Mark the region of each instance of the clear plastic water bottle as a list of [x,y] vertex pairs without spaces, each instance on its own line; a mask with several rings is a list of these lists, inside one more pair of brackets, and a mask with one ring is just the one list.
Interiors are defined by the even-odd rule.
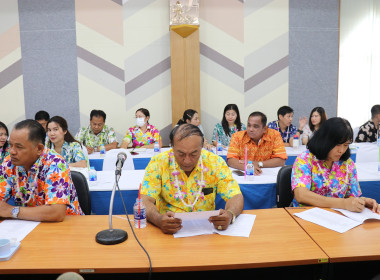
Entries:
[[136,202],[133,207],[134,217],[134,224],[135,228],[145,228],[147,223],[146,214],[146,208],[142,201],[142,199],[136,198]]
[[93,166],[90,169],[89,173],[89,177],[90,185],[96,185],[97,181],[97,172]]
[[252,162],[253,161],[248,161],[248,163],[246,167],[246,179],[250,181],[252,181],[254,178],[254,166]]
[[156,155],[160,153],[160,149],[159,144],[158,142],[155,142],[154,147],[154,155]]
[[298,149],[299,147],[299,139],[298,135],[295,135],[293,139],[293,149]]
[[102,144],[101,143],[99,151],[100,153],[100,157],[105,157],[106,152],[105,147],[105,146],[106,145]]
[[221,142],[219,141],[218,140],[217,146],[217,150],[216,154],[218,155],[222,155],[223,151],[223,147]]

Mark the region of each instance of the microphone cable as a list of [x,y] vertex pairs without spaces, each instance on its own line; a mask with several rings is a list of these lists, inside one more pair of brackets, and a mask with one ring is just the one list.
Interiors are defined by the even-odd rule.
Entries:
[[120,196],[123,206],[128,222],[131,228],[133,234],[140,247],[141,247],[147,256],[147,257],[149,261],[149,271],[148,278],[149,280],[151,279],[152,271],[152,265],[150,255],[140,242],[138,238],[135,233],[133,226],[131,224],[127,211],[126,206],[123,199],[121,190],[120,189],[118,184],[118,180],[117,176],[119,175],[115,175],[115,178],[116,186],[120,195]]

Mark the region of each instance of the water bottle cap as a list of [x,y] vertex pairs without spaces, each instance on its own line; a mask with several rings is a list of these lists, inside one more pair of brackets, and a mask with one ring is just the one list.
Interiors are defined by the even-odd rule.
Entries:
[[91,170],[96,168],[93,167],[95,166],[91,166],[90,168]]
[[295,140],[297,138],[298,140],[298,135],[295,135],[294,138]]
[[252,164],[252,161],[248,161],[248,164]]

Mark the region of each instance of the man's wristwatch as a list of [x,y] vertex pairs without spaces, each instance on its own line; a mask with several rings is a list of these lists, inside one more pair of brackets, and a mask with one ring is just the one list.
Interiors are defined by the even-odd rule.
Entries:
[[232,217],[230,224],[233,224],[235,222],[236,216],[233,211],[228,209],[227,212],[231,213]]
[[259,168],[263,168],[263,162],[259,161],[261,162],[258,162],[258,164]]
[[299,129],[296,131],[299,132],[301,134],[303,134],[303,130]]
[[21,207],[17,206],[13,208],[11,212],[13,218],[16,219],[17,219],[19,214],[20,208]]

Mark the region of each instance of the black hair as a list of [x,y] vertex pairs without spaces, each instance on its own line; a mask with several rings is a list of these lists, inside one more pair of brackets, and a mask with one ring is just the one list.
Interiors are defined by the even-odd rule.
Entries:
[[315,128],[316,127],[312,124],[311,119],[312,115],[314,112],[318,112],[321,117],[321,121],[320,122],[319,127],[327,120],[327,116],[325,111],[323,107],[317,107],[313,108],[310,114],[309,121],[309,126],[311,131],[314,132]]
[[40,120],[44,120],[48,121],[50,118],[50,116],[48,112],[41,110],[42,111],[38,111],[35,115],[34,119],[37,121]]
[[224,131],[226,135],[230,136],[229,124],[225,116],[226,112],[230,110],[234,110],[237,115],[236,119],[234,124],[236,125],[238,131],[242,130],[241,129],[241,122],[240,117],[239,110],[236,104],[229,104],[225,106],[223,114],[222,125]]
[[177,125],[186,124],[188,119],[190,122],[193,117],[193,116],[198,112],[192,109],[186,109],[188,110],[184,111],[182,119],[180,119],[177,123]]
[[102,117],[104,122],[106,121],[106,113],[104,111],[100,110],[95,110],[95,109],[91,111],[90,116],[90,121],[91,121],[93,117]]
[[261,122],[264,128],[266,126],[267,122],[267,118],[265,114],[261,112],[257,111],[254,111],[256,112],[251,113],[248,118],[248,119],[252,117],[257,117],[257,116],[261,117]]
[[[2,148],[3,148],[1,157],[4,158],[6,150],[6,149],[8,146],[9,144],[7,139],[3,146]],[[9,136],[9,132],[7,127],[4,123],[0,121],[0,128],[1,128],[5,129],[7,136]]]
[[[64,136],[64,141],[71,143],[72,142],[76,142],[81,143],[75,139],[69,131],[67,122],[63,117],[57,116],[53,116],[47,123],[47,128],[49,124],[53,122],[58,124],[62,129],[65,133],[66,130],[66,134]],[[48,143],[48,147],[51,148],[52,144],[51,140],[49,139]]]
[[[145,117],[150,117],[150,115],[149,110],[148,110],[144,108],[141,108],[137,110],[136,111],[135,113],[139,112],[139,111],[143,113]],[[149,122],[150,121],[146,122],[149,123]]]
[[287,106],[283,106],[279,108],[277,112],[278,120],[280,115],[282,116],[285,116],[286,114],[293,113],[294,111],[291,107]]
[[376,117],[376,115],[380,114],[380,105],[374,105],[371,109],[371,116],[372,118]]
[[202,146],[203,148],[204,140],[204,136],[200,129],[196,126],[191,124],[184,124],[180,125],[177,125],[171,132],[169,136],[171,145],[174,146],[174,139],[178,133],[177,140],[178,141],[180,141],[188,137],[195,135],[200,136],[202,139]]
[[[346,143],[348,140],[351,144],[353,141],[353,131],[349,122],[345,119],[337,117],[333,117],[325,121],[322,126],[318,129],[308,143],[307,147],[310,151],[313,154],[320,160],[326,160],[330,151],[337,145]],[[341,156],[340,160],[346,161],[351,156],[349,147],[346,152]]]
[[27,129],[29,132],[28,141],[34,142],[37,143],[45,144],[46,132],[42,125],[38,122],[35,120],[30,119],[26,119],[26,120],[21,121],[14,126],[15,131],[16,130]]

